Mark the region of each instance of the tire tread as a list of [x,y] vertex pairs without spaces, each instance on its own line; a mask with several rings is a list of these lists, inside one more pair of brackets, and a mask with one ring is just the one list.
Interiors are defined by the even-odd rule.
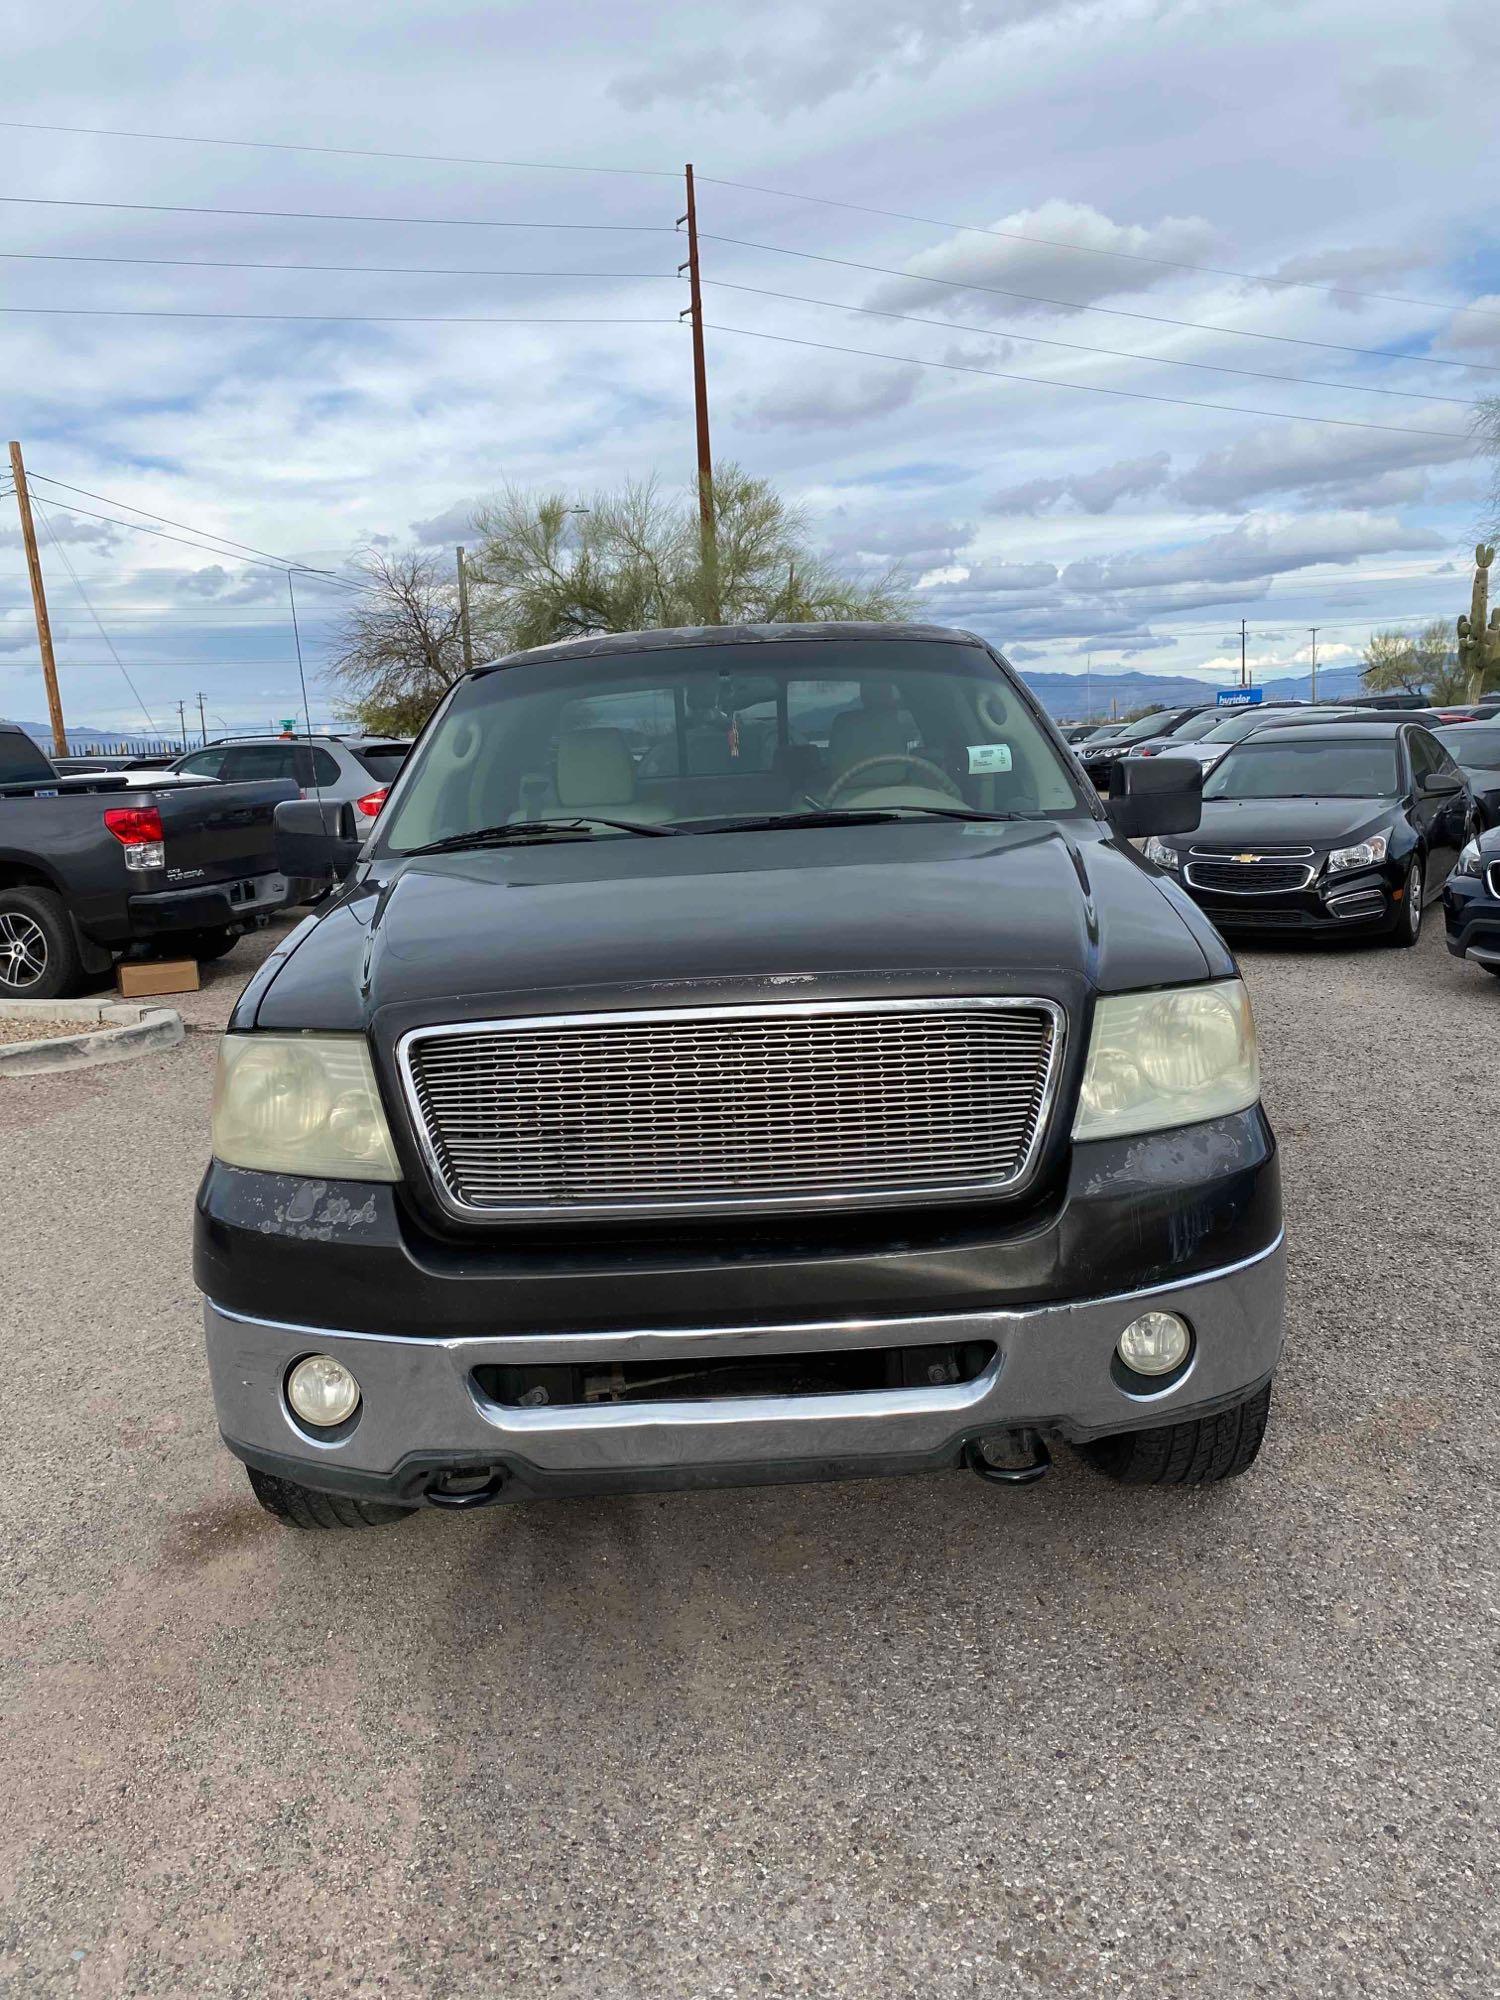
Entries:
[[1256,1459],[1267,1427],[1271,1390],[1269,1381],[1251,1397],[1225,1410],[1188,1422],[1106,1437],[1084,1446],[1084,1455],[1094,1467],[1120,1483],[1131,1485],[1186,1486],[1215,1483],[1243,1474]]

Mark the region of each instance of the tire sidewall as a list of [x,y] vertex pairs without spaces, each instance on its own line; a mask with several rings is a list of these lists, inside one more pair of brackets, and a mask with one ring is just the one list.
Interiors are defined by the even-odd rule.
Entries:
[[0,889],[0,914],[12,913],[40,931],[45,944],[46,960],[41,976],[27,985],[14,985],[0,971],[0,998],[42,1001],[64,997],[78,990],[81,978],[81,958],[66,907],[51,890],[19,886]]

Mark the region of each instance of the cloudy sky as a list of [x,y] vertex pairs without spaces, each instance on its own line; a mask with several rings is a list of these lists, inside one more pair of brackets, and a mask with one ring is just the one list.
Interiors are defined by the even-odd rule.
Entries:
[[[681,162],[698,168],[715,451],[773,479],[805,507],[820,541],[856,570],[901,563],[932,618],[980,629],[1029,667],[1237,671],[1239,619],[1260,672],[1302,669],[1313,624],[1325,664],[1353,661],[1368,629],[1462,610],[1487,475],[1468,444],[1469,403],[1500,390],[1500,233],[1492,198],[1500,14],[1474,0],[763,0],[754,9],[666,0],[647,11],[582,0],[461,8],[444,1],[258,7],[138,5],[24,12],[12,23],[0,107],[5,422],[34,471],[66,706],[74,721],[142,728],[204,689],[211,724],[263,723],[294,710],[297,677],[284,574],[250,550],[343,574],[360,545],[458,541],[473,501],[508,484],[587,490],[635,475],[685,483],[693,453],[688,337],[677,323]],[[45,714],[13,500],[0,501],[0,714]],[[309,576],[298,585],[313,696],[347,593]],[[112,137],[49,125],[262,144]]]

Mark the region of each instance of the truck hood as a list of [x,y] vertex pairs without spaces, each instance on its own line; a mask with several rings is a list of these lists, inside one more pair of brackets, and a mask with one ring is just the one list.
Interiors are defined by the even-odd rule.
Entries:
[[1037,992],[1076,1002],[1084,985],[1115,991],[1227,975],[1233,963],[1190,901],[1089,820],[1062,832],[1055,823],[967,824],[954,822],[569,842],[374,863],[346,897],[289,943],[245,997],[256,1026],[357,1031],[379,1017],[389,1033],[423,1022],[595,1007],[791,999],[812,986],[824,997],[862,998],[934,991]]

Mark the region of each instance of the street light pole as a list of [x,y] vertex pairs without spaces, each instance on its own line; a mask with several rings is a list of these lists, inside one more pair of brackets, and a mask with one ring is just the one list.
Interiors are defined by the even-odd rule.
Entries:
[[1317,660],[1316,641],[1319,628],[1315,626],[1309,629],[1311,636],[1311,699],[1314,704],[1317,700]]

